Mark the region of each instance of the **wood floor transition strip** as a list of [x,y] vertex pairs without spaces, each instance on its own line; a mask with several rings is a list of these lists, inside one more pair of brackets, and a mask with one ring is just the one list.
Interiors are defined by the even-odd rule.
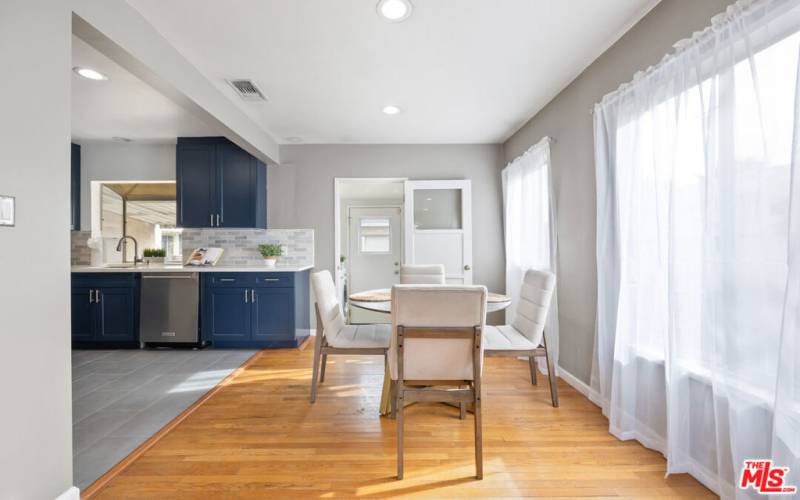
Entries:
[[224,387],[230,383],[250,365],[263,355],[264,349],[254,354],[206,393],[133,451],[96,480],[80,493],[82,499],[91,499],[113,479],[126,469],[137,459],[151,448],[172,430],[181,423]]

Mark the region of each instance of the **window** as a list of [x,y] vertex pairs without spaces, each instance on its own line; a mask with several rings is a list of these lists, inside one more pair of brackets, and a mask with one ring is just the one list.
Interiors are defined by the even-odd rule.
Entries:
[[382,254],[391,252],[391,227],[390,220],[385,218],[366,218],[360,220],[359,229],[360,253],[380,253]]
[[181,238],[182,228],[168,227],[164,227],[160,225],[156,225],[155,229],[156,237],[156,247],[166,250],[166,261],[178,262],[182,260],[182,253]]
[[[796,258],[800,232],[793,210],[800,205],[800,190],[796,186],[800,107],[798,74],[800,50],[800,2],[780,1],[739,2],[665,60],[603,99],[595,108],[598,303],[593,386],[598,389],[612,433],[623,439],[634,438],[665,453],[669,472],[690,472],[723,497],[732,496],[743,457],[764,456],[780,463],[797,464],[800,429],[796,416],[798,386],[798,262]],[[698,447],[698,436],[711,436]]]
[[418,230],[458,230],[463,228],[461,189],[415,189],[414,194],[414,227]]
[[[177,262],[181,260],[181,229],[176,228],[176,188],[174,182],[112,182],[92,181],[93,189],[99,189],[100,199],[99,209],[100,221],[100,233],[92,236],[102,238],[105,242],[104,257],[114,259],[119,258],[125,261],[132,260],[133,247],[125,242],[120,256],[116,251],[117,240],[124,236],[131,236],[138,242],[139,258],[144,249],[163,249],[167,250],[166,261]],[[93,206],[93,216],[98,213]]]

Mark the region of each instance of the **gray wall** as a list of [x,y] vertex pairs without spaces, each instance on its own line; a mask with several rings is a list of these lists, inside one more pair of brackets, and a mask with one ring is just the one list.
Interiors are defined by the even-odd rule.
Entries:
[[0,337],[3,343],[0,355],[0,499],[53,499],[72,486],[71,371],[70,359],[69,198],[71,35],[69,3],[56,0],[3,0],[0,4],[0,65],[6,70],[0,81],[0,194],[16,196],[16,227],[0,227]]
[[492,291],[504,290],[504,255],[502,235],[502,196],[499,172],[502,165],[502,148],[498,145],[293,145],[281,147],[281,156],[284,166],[270,166],[268,176],[268,223],[270,228],[313,228],[315,232],[315,249],[316,267],[333,271],[334,249],[334,177],[406,177],[417,180],[436,179],[472,179],[473,227],[473,281],[477,284],[484,284]]
[[508,163],[547,134],[556,140],[551,148],[558,222],[559,275],[560,366],[585,382],[589,383],[595,328],[596,300],[596,258],[595,254],[596,214],[596,201],[592,119],[591,113],[594,103],[623,83],[631,80],[635,72],[657,63],[666,53],[671,52],[673,44],[710,24],[711,17],[725,9],[729,0],[663,0],[617,42],[596,60],[576,79],[504,144],[504,156]]

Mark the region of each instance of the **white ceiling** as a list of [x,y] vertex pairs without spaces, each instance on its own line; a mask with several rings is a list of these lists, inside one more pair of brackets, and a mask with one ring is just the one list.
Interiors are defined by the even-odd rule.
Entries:
[[[281,144],[296,136],[308,143],[499,143],[506,139],[540,109],[659,0],[414,0],[413,16],[401,23],[387,23],[376,15],[375,0],[237,0],[221,2],[217,0],[128,0],[167,40]],[[242,102],[226,84],[225,78],[253,78],[270,100],[266,103]],[[398,105],[403,111],[394,117],[381,114],[383,105]]]
[[140,80],[77,37],[72,36],[72,66],[90,67],[106,75],[108,80],[95,82],[72,73],[72,136],[74,140],[109,140],[113,137],[124,137],[139,141],[173,141],[180,136],[197,136],[220,135],[217,131]]

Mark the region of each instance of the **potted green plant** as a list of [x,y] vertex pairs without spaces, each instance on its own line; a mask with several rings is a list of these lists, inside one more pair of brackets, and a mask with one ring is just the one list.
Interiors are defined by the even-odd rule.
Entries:
[[143,257],[148,263],[159,264],[163,264],[166,256],[166,249],[146,248],[143,251]]
[[259,251],[263,258],[265,263],[266,267],[270,268],[274,268],[278,259],[282,254],[282,250],[281,245],[277,244],[262,244],[258,246]]

